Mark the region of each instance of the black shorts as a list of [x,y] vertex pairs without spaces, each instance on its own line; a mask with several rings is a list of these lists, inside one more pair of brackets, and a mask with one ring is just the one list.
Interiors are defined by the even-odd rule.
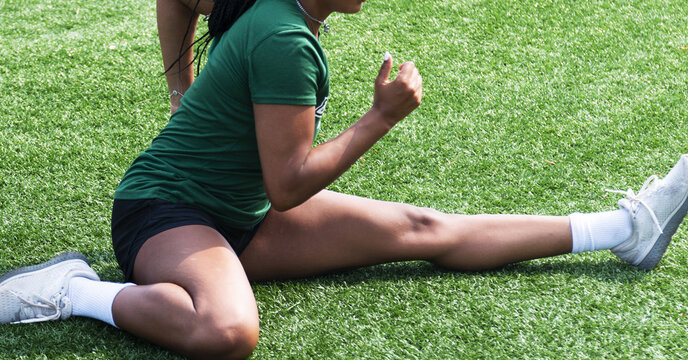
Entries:
[[125,281],[132,281],[134,262],[140,249],[146,241],[155,235],[172,228],[189,225],[205,225],[217,230],[227,241],[238,256],[243,252],[257,231],[260,223],[248,229],[236,228],[220,223],[204,211],[193,205],[182,201],[175,203],[160,199],[125,200],[115,199],[113,205],[111,230],[113,247],[117,261],[125,276]]

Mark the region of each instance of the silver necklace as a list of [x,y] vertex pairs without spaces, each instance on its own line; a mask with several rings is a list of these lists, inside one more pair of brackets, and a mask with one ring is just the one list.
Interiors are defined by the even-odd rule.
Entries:
[[295,0],[302,13],[307,17],[323,26],[323,34],[327,34],[329,30],[330,26],[324,21],[317,19],[312,16],[306,11],[302,5],[299,0]]

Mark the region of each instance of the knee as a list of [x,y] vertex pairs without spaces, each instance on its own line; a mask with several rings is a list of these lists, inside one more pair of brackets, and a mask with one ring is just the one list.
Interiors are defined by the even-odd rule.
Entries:
[[259,330],[258,319],[247,316],[245,317],[233,318],[231,322],[221,322],[216,319],[208,318],[199,320],[198,324],[188,338],[188,342],[185,347],[185,352],[189,358],[200,359],[244,359],[251,355],[257,345],[259,337]]
[[471,239],[478,229],[469,225],[468,215],[446,214],[430,208],[409,208],[406,214],[408,225],[403,244],[413,244],[413,248],[418,250],[419,258],[430,262],[438,266],[450,268],[454,270],[469,271],[478,270],[473,263],[480,260],[471,258],[469,250],[471,246]]
[[414,238],[419,242],[426,244],[432,240],[438,238],[438,234],[442,233],[445,224],[444,220],[445,214],[433,209],[410,206],[405,210],[405,215],[407,222],[406,234]]

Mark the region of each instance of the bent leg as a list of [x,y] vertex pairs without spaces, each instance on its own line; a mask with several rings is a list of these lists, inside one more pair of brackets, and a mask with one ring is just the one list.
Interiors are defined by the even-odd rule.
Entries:
[[134,269],[134,281],[140,285],[126,288],[118,294],[113,305],[113,317],[119,327],[133,334],[192,358],[245,358],[252,352],[258,342],[258,315],[253,293],[238,258],[222,236],[213,229],[205,226],[191,225],[168,230],[151,238],[144,244],[136,258]]
[[571,232],[568,217],[512,215],[454,215],[404,204],[379,201],[326,191],[322,191],[303,204],[286,212],[270,211],[254,238],[240,258],[249,279],[258,280],[307,276],[343,269],[403,260],[427,260],[439,265],[459,270],[478,270],[492,268],[515,262],[567,253],[571,251]]

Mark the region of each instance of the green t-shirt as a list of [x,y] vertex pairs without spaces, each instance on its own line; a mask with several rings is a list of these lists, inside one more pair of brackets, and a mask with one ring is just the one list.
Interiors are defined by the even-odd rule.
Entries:
[[329,73],[325,55],[317,40],[309,30],[294,0],[258,0],[227,32],[213,42],[204,69],[182,99],[180,107],[148,149],[139,155],[125,175],[115,193],[115,199],[133,199],[160,198],[174,202],[183,201],[197,205],[221,222],[236,227],[250,227],[259,222],[271,208],[264,187],[257,145],[252,104],[279,104],[316,106],[315,128],[317,133],[329,91]]

